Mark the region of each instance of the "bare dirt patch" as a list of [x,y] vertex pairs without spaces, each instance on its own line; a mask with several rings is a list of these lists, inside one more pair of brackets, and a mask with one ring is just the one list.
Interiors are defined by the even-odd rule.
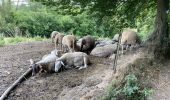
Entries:
[[[53,100],[66,98],[70,99],[71,97],[77,99],[78,99],[84,95],[98,84],[102,82],[102,78],[105,77],[105,73],[106,69],[112,71],[112,69],[111,60],[103,58],[99,58],[91,56],[90,59],[92,63],[88,68],[83,70],[73,69],[66,70],[62,72],[58,73],[49,74],[45,73],[37,74],[36,76],[32,77],[31,77],[22,83],[18,85],[18,87],[13,91],[12,91],[7,99],[11,100],[12,99],[27,100],[48,99]],[[28,69],[29,65],[29,59],[39,60],[44,55],[49,53],[54,49],[54,45],[50,43],[46,42],[33,42],[31,43],[22,43],[15,45],[8,46],[2,47],[0,49],[0,79],[1,77],[0,84],[0,95],[22,74]],[[67,94],[63,92],[66,90]]]

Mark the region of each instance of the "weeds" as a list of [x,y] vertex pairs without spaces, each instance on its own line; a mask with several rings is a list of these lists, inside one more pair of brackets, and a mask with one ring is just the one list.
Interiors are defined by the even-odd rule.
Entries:
[[139,82],[137,78],[134,74],[130,74],[125,77],[125,82],[119,87],[115,87],[113,82],[111,85],[112,86],[109,86],[106,96],[102,99],[104,100],[123,100],[121,99],[126,100],[146,100],[146,97],[150,95],[154,92],[153,89],[145,87],[145,88],[142,87]]

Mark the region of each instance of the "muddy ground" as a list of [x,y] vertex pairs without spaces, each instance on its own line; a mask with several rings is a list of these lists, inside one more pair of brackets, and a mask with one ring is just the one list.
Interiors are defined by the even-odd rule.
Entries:
[[[99,58],[91,56],[90,55],[90,59],[92,63],[88,68],[83,70],[73,69],[66,70],[62,72],[58,73],[49,74],[45,73],[40,73],[33,77],[31,77],[22,83],[18,85],[18,87],[13,91],[12,91],[7,99],[12,100],[47,100],[45,99],[54,100],[60,99],[62,100],[79,99],[89,92],[91,90],[96,88],[95,86],[98,84],[102,83],[103,79],[107,76],[106,71],[111,77],[112,69],[111,60],[103,58]],[[50,43],[46,42],[33,42],[31,43],[20,43],[16,45],[7,46],[3,47],[0,48],[0,80],[0,95],[21,75],[28,69],[29,65],[29,59],[40,60],[43,55],[47,54],[54,49],[54,45]],[[97,95],[100,95],[102,88],[100,92],[100,90],[98,91],[99,93],[93,98],[97,98]],[[66,93],[69,92],[71,93]]]
[[[44,73],[37,74],[36,76],[28,78],[28,79],[17,86],[10,94],[7,99],[8,100],[64,100],[98,100],[105,92],[107,87],[112,80],[115,74],[113,72],[113,61],[108,58],[100,58],[92,56],[90,56],[91,63],[92,63],[88,68],[81,70],[76,69],[72,69],[66,70],[62,72],[50,74]],[[54,44],[45,41],[43,42],[38,42],[20,43],[16,45],[12,45],[8,46],[0,47],[0,95],[21,75],[28,69],[29,65],[29,59],[33,59],[36,61],[40,60],[43,55],[50,53],[54,48]],[[133,53],[135,54],[125,55],[120,57],[118,63],[118,67],[121,67],[126,66],[130,63],[131,63],[136,59],[140,57],[140,53]],[[161,90],[160,88],[156,90],[156,94],[153,96],[154,100],[170,100],[168,98],[169,94],[166,94],[170,91],[169,90],[165,90],[166,92],[161,95],[158,95]],[[169,71],[170,70],[165,70],[166,68],[162,69],[162,74],[159,75],[168,86],[164,87],[164,89],[169,89],[170,86],[167,80],[169,80],[169,76],[168,77],[164,77],[164,71],[166,71],[166,76],[169,75]],[[156,98],[161,97],[161,99]],[[157,86],[160,84],[156,85]]]

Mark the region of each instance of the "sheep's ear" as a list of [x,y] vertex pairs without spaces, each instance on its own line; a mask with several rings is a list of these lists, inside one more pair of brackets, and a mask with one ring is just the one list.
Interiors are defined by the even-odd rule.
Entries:
[[65,65],[62,60],[61,63],[64,67]]
[[30,59],[30,64],[34,64],[34,63],[33,59]]

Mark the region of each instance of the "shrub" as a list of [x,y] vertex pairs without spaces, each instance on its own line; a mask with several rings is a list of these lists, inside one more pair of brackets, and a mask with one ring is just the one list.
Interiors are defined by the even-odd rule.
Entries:
[[145,100],[147,96],[151,95],[153,93],[153,89],[145,87],[145,88],[142,87],[139,82],[137,78],[134,74],[130,74],[125,77],[125,81],[122,86],[118,87],[116,87],[115,88],[114,83],[110,85],[107,93],[105,97],[103,97],[103,100],[115,100],[119,99],[130,100]]

